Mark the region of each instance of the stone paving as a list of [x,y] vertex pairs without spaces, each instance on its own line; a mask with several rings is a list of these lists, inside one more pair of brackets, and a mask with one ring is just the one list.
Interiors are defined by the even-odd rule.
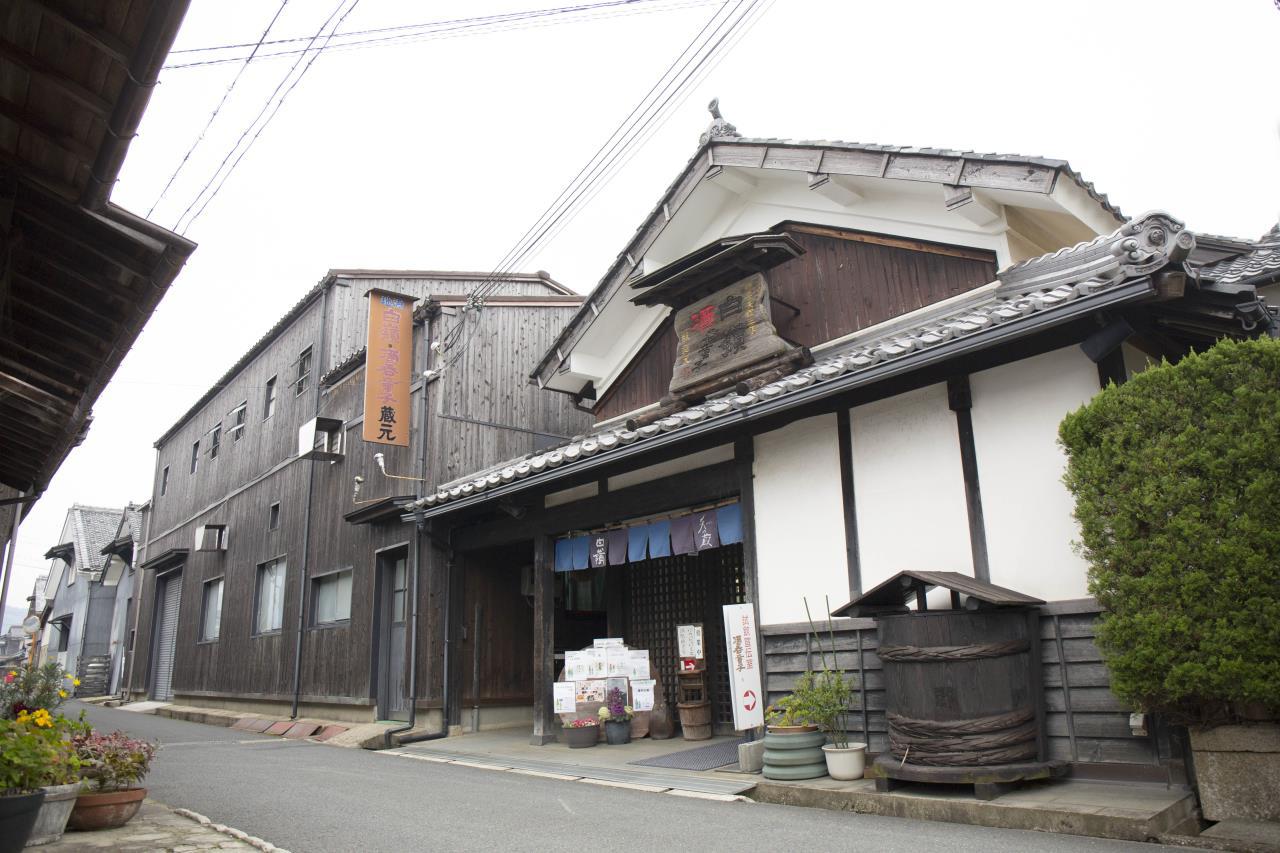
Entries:
[[170,853],[211,850],[253,851],[257,853],[288,853],[279,848],[236,830],[220,826],[185,810],[175,810],[148,798],[135,818],[121,828],[91,832],[67,832],[60,841],[30,849],[58,853],[73,851],[109,850],[136,853],[163,851]]

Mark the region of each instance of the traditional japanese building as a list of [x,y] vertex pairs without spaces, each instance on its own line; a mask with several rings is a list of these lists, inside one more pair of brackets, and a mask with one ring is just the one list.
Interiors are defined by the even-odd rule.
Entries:
[[[703,623],[716,725],[729,730],[733,716],[720,606],[749,602],[763,633],[768,693],[776,698],[811,661],[806,613],[821,617],[904,569],[955,572],[1045,600],[1042,634],[1050,751],[1083,771],[1174,778],[1182,756],[1164,732],[1134,734],[1090,637],[1097,606],[1089,596],[1056,434],[1059,421],[1110,382],[1121,382],[1156,358],[1174,359],[1223,337],[1274,333],[1277,313],[1260,300],[1255,280],[1235,272],[1270,267],[1268,244],[1194,235],[1163,212],[1129,218],[1062,160],[846,143],[744,138],[718,116],[689,162],[531,373],[532,384],[592,412],[596,424],[581,436],[437,483],[404,517],[422,530],[419,699],[433,723],[465,723],[468,708],[527,715],[535,743],[557,737],[550,697],[561,655],[607,635],[649,650],[668,695],[675,693],[676,625]],[[850,723],[875,751],[886,748],[882,685],[870,619],[842,619],[837,623],[860,687]],[[501,674],[476,681],[471,661],[504,660]],[[530,603],[526,619],[491,619],[517,602]]]
[[[426,271],[331,270],[158,439],[154,489],[143,523],[135,651],[128,682],[132,693],[196,704],[354,720],[406,718],[414,684],[407,662],[415,617],[428,603],[425,593],[415,602],[412,563],[419,545],[399,516],[433,482],[566,441],[591,422],[567,397],[544,394],[525,382],[531,354],[546,349],[582,301],[545,273],[500,275]],[[388,352],[379,344],[371,367],[366,349],[372,300],[393,302],[412,336],[394,351],[408,397],[396,408],[375,401],[375,443],[364,439],[366,385],[379,402]],[[496,624],[528,622],[528,605],[519,598],[509,610],[486,613]],[[446,360],[423,370],[442,340],[459,341]],[[527,635],[511,634],[509,660],[523,662]],[[505,661],[490,659],[485,678],[503,677]]]

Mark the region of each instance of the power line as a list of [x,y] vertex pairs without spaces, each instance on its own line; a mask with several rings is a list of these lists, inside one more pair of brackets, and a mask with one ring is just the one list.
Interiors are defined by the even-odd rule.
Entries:
[[[406,44],[425,40],[512,31],[575,22],[555,19],[573,17],[577,20],[595,20],[706,5],[716,0],[607,0],[601,2],[546,9],[538,9],[480,17],[452,19],[336,34],[337,42],[326,49],[335,52],[390,43]],[[175,70],[224,64],[239,61],[240,57],[222,57],[213,59],[167,64],[164,70]],[[296,50],[281,50],[264,53],[261,58],[273,58],[308,52],[312,48],[301,48]],[[187,52],[224,50],[250,46],[246,44],[221,46],[193,49]],[[359,35],[398,32],[398,35],[382,35],[361,39],[352,38]],[[306,39],[289,39],[266,43],[267,45],[290,43]],[[627,11],[619,7],[641,6],[648,7]],[[524,21],[524,26],[503,26]],[[587,14],[611,9],[609,13]]]
[[[702,78],[745,33],[744,21],[753,26],[768,5],[760,7],[761,0],[738,0],[727,16],[719,20],[731,1],[726,0],[699,32],[574,179],[504,257],[495,270],[473,290],[468,307],[477,311],[482,310],[484,296],[496,289],[502,275],[519,264],[556,234],[603,186],[638,149],[636,141],[648,138],[689,95],[694,80]],[[453,365],[464,355],[472,339],[476,322],[468,323],[465,312],[445,337],[440,351],[442,355],[455,346],[465,327],[468,333],[459,350],[448,357],[447,365]]]
[[164,198],[196,149],[203,140],[206,134],[247,68],[254,58],[290,0],[283,0],[274,15],[250,53],[245,59],[203,128],[170,177],[156,200],[147,211],[146,217],[150,218],[154,210]]
[[[213,174],[176,222],[174,228],[178,228],[217,180],[217,185],[201,205],[199,209],[179,232],[183,234],[203,211],[225,184],[226,180],[278,110],[280,104],[310,67],[318,54],[314,51],[309,61],[276,105],[267,120],[263,122],[220,180],[219,175],[249,134],[271,107],[277,96],[305,57],[305,53],[301,54],[277,85],[253,121],[246,127]],[[328,27],[348,0],[339,0],[338,4],[313,35],[311,43],[315,43]],[[352,0],[351,5],[330,31],[329,38],[341,23],[361,0]]]

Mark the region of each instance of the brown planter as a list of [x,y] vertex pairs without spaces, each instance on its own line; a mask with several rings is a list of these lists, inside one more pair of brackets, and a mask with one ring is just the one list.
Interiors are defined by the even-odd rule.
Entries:
[[1280,799],[1275,795],[1280,789],[1280,722],[1263,722],[1224,726],[1208,730],[1190,730],[1196,781],[1204,818],[1215,821],[1237,818],[1265,821],[1280,821]]
[[147,792],[145,788],[134,788],[120,791],[86,793],[79,795],[68,822],[68,828],[77,831],[89,831],[121,827],[134,817],[140,808]]

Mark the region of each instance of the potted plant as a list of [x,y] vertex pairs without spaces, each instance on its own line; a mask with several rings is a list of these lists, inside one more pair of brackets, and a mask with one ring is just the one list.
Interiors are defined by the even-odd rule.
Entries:
[[819,730],[819,714],[816,701],[818,675],[810,670],[797,677],[792,692],[767,709],[762,770],[765,778],[777,780],[800,780],[820,777],[826,774],[826,763],[821,748],[826,740],[825,734]]
[[605,728],[606,740],[611,745],[622,745],[630,742],[631,736],[631,729],[630,722],[634,713],[632,707],[625,704],[626,696],[624,691],[615,687],[608,691],[605,705],[600,708],[598,714]]
[[43,756],[43,774],[39,787],[44,794],[26,846],[49,843],[61,837],[76,796],[81,785],[78,770],[79,763],[71,739],[77,724],[53,713],[67,698],[70,688],[80,683],[68,673],[64,673],[58,663],[51,662],[41,666],[25,664],[8,669],[0,680],[0,717],[26,726],[30,735],[42,742],[40,749]]
[[1140,372],[1123,385],[1111,385],[1063,421],[1058,434],[1069,459],[1064,481],[1074,496],[1083,555],[1089,562],[1089,589],[1103,607],[1096,636],[1111,676],[1111,690],[1138,712],[1160,714],[1167,723],[1188,725],[1202,812],[1207,819],[1280,820],[1280,665],[1280,587],[1275,579],[1280,550],[1280,340],[1264,338],[1244,342],[1222,341],[1204,352]]
[[108,734],[91,731],[79,734],[73,739],[85,779],[90,782],[91,788],[78,796],[68,824],[72,830],[93,830],[123,826],[137,813],[146,795],[146,788],[132,786],[146,776],[154,756],[155,746],[145,741],[132,738],[120,731]]
[[843,672],[839,670],[825,670],[814,678],[813,715],[831,742],[820,747],[824,754],[828,775],[837,780],[854,780],[862,778],[865,768],[865,743],[851,743],[845,725],[845,718],[852,695],[852,684],[847,681]]
[[43,787],[49,779],[50,769],[68,749],[60,745],[59,736],[47,711],[39,709],[33,713],[24,711],[14,720],[0,719],[0,853],[11,853],[22,849],[30,838],[40,807],[46,796]]
[[83,712],[79,721],[69,720],[61,715],[56,716],[48,728],[44,730],[57,744],[57,755],[48,767],[44,787],[45,797],[42,803],[27,847],[36,846],[55,842],[62,838],[71,812],[83,787],[79,758],[73,742],[75,735],[88,731],[88,724],[84,722]]
[[564,728],[566,741],[570,749],[586,748],[595,746],[599,739],[599,726],[596,720],[592,718],[581,718],[570,721]]

